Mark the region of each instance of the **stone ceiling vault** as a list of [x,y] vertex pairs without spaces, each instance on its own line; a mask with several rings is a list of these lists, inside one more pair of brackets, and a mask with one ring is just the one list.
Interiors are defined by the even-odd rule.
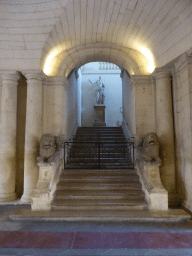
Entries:
[[[67,76],[73,68],[80,66],[88,62],[95,61],[103,61],[112,62],[126,69],[129,73],[140,74],[149,74],[154,67],[161,67],[191,48],[192,44],[192,4],[191,0],[90,0],[22,0],[1,0],[0,5],[0,20],[1,24],[0,29],[0,60],[1,69],[16,69],[21,71],[32,69],[42,69],[49,75],[65,74]],[[48,71],[45,70],[46,66]]]

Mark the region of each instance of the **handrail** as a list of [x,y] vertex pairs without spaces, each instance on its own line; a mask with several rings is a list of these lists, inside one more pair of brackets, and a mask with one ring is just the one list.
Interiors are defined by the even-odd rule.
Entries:
[[125,121],[123,117],[123,122],[127,132],[130,138],[134,137],[132,136]]
[[136,137],[132,135],[129,130],[128,125],[125,120],[124,115],[123,107],[120,108],[120,113],[122,114],[123,120],[123,125],[121,126],[124,126],[127,134],[128,134],[129,139],[133,139]]

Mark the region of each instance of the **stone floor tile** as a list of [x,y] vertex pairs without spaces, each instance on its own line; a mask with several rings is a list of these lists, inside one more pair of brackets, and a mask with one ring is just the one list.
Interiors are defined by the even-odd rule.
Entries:
[[36,254],[36,255],[40,255],[44,256],[44,255],[48,256],[51,255],[49,256],[60,255],[67,255],[69,250],[70,249],[33,249]]
[[178,256],[187,256],[191,255],[192,251],[192,249],[154,249],[156,250],[151,250],[145,255],[148,256],[153,256],[157,255],[159,256],[170,255],[175,256],[173,255]]
[[0,230],[3,231],[16,231],[21,230],[22,226],[23,228],[23,223],[21,222],[14,222],[4,221],[3,223],[3,227],[1,228],[4,228]]
[[[68,250],[62,254],[60,255],[63,256],[67,256],[71,255],[69,256],[74,255],[82,255],[83,256],[83,254],[80,254],[82,253],[77,250],[73,249],[70,249]],[[90,255],[91,255],[91,254],[90,253]]]
[[[106,255],[104,254],[108,251],[110,251],[110,249],[69,249],[69,253],[74,253],[76,255],[86,255],[84,256],[88,255],[88,256],[92,255],[96,256],[97,255]],[[66,251],[67,255],[69,255],[68,252],[67,253]]]
[[30,256],[34,256],[39,255],[32,249],[28,249],[12,248],[14,249],[10,248],[0,248],[0,255],[4,255],[2,256],[9,255],[20,255],[24,256],[23,255],[27,256],[30,255]]
[[149,251],[149,249],[110,249],[110,250],[103,254],[101,255],[106,256],[115,256],[119,255],[117,256],[124,255],[132,255],[130,256],[138,255],[142,256],[146,255]]

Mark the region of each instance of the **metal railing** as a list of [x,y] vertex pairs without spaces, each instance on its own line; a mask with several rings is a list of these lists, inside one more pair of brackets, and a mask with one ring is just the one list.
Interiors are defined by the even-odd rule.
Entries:
[[63,146],[64,148],[64,168],[67,169],[98,169],[123,168],[130,169],[134,168],[134,142],[127,141],[123,140],[123,141],[114,142],[106,141],[72,141],[64,142]]

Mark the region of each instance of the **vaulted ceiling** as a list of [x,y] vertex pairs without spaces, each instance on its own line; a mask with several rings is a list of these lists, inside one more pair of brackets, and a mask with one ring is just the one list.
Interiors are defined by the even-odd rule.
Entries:
[[0,69],[6,70],[14,69],[22,71],[32,69],[41,69],[48,75],[68,75],[73,69],[91,61],[104,61],[114,63],[124,68],[131,74],[148,74],[152,72],[155,67],[160,67],[164,65],[188,50],[192,47],[192,0],[48,0],[0,0]]

